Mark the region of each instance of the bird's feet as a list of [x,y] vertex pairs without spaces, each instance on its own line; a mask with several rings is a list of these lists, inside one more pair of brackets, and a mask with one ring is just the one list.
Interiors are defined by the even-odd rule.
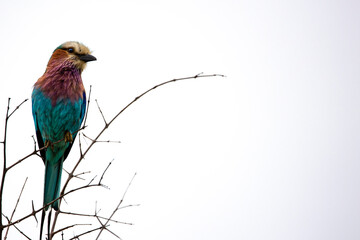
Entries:
[[47,148],[49,147],[53,150],[54,150],[54,146],[52,142],[48,140],[45,140],[44,146]]
[[64,141],[67,142],[72,143],[73,142],[73,138],[71,133],[68,131],[65,132]]

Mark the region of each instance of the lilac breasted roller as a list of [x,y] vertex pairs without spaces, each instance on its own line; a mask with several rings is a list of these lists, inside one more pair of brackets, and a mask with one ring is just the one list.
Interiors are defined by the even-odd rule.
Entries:
[[[38,80],[35,84],[32,94],[32,111],[39,148],[48,147],[39,152],[45,164],[45,176],[43,205],[45,206],[60,196],[60,192],[62,166],[70,151],[78,129],[80,128],[85,114],[86,104],[86,96],[81,77],[81,74],[85,67],[87,62],[96,60],[96,58],[90,54],[90,50],[85,46],[78,42],[71,41],[64,43],[55,49],[47,65],[46,71]],[[43,211],[42,216],[40,234],[40,240],[45,216],[45,212],[49,207],[48,205]],[[59,208],[59,199],[50,205],[56,212]],[[48,226],[48,232],[51,218],[51,210],[50,212]]]

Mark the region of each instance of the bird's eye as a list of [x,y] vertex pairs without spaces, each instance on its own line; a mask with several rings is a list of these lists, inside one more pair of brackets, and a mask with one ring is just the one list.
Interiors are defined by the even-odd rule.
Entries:
[[68,48],[68,50],[66,50],[70,53],[73,53],[74,51],[74,49],[72,48]]

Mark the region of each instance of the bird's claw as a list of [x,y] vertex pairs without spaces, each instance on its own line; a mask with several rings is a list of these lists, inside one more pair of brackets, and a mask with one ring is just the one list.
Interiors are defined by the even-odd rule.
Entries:
[[65,132],[64,141],[67,142],[72,143],[73,142],[73,138],[71,133],[68,131]]
[[52,150],[54,150],[54,147],[52,142],[48,140],[45,140],[44,146],[47,147],[45,148],[51,147]]

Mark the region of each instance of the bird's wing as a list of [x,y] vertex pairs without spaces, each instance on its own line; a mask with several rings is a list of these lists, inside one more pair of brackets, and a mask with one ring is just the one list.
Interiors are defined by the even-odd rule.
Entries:
[[[42,135],[40,131],[37,116],[37,112],[35,111],[34,104],[35,104],[33,99],[32,102],[32,113],[34,121],[35,126],[36,134],[37,139],[39,148],[40,149],[44,147],[44,142],[42,138]],[[40,154],[42,158],[44,163],[45,163],[46,156],[46,152],[44,148],[43,150],[40,151]]]
[[83,100],[81,108],[80,119],[80,127],[82,123],[85,116],[86,108],[86,94],[84,90],[83,95]]
[[[86,104],[86,94],[84,90],[83,95],[83,97],[81,105],[80,116],[80,121],[79,128],[80,128],[82,123],[85,116]],[[69,145],[65,151],[64,154],[64,161],[65,161],[72,147],[74,141],[70,143],[69,144]],[[73,136],[73,140],[75,140],[75,138],[77,134],[78,133],[74,133]]]

